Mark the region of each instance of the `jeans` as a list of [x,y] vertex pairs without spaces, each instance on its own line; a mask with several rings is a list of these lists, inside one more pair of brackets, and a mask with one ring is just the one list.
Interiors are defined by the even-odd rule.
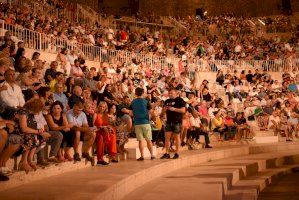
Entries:
[[[58,152],[60,148],[63,138],[63,136],[61,132],[57,131],[48,131],[48,133],[52,136],[47,140],[46,144],[51,146],[51,148],[50,152],[49,157],[56,156],[58,155]],[[39,160],[43,160],[45,155],[45,150],[44,148],[37,152],[37,159]]]

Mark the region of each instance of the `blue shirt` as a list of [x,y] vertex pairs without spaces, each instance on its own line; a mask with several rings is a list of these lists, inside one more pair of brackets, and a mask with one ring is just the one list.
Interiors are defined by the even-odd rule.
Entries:
[[130,108],[133,112],[133,115],[134,125],[137,125],[150,124],[149,117],[149,112],[148,112],[151,108],[149,101],[143,98],[137,98],[132,101]]

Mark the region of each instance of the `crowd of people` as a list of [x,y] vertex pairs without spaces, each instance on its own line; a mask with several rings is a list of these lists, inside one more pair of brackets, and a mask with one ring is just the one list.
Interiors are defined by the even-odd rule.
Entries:
[[[48,166],[52,163],[79,162],[84,159],[92,165],[106,165],[119,162],[118,154],[126,153],[125,145],[129,137],[136,137],[139,142],[141,156],[137,161],[144,161],[144,151],[143,140],[145,140],[151,156],[154,160],[153,145],[165,148],[165,152],[160,159],[178,159],[180,155],[180,148],[186,146],[191,150],[201,147],[212,148],[210,137],[215,136],[218,141],[243,140],[252,139],[256,129],[273,131],[275,135],[285,136],[288,142],[298,137],[299,101],[299,71],[286,72],[277,80],[265,71],[253,70],[233,71],[218,68],[215,84],[208,81],[198,66],[193,66],[194,70],[190,71],[188,61],[178,69],[172,65],[159,66],[151,65],[135,60],[130,63],[120,62],[109,56],[95,68],[86,65],[83,55],[79,55],[73,50],[63,49],[52,62],[41,60],[39,52],[34,52],[31,58],[27,57],[23,42],[13,43],[11,34],[4,34],[0,49],[0,181],[7,181],[14,171],[6,166],[7,161],[12,157],[22,156],[17,169],[28,173]],[[190,36],[174,39],[169,36],[169,46],[173,46],[174,53],[187,56],[193,55],[204,56],[209,59],[232,59],[252,57],[256,59],[263,59],[268,56],[294,56],[294,43],[283,43],[278,40],[267,40],[244,34],[236,30],[240,24],[239,20],[230,16],[196,23],[208,23],[212,26],[225,23],[228,29],[219,25],[223,31],[220,37],[215,36],[194,40]],[[37,30],[54,34],[60,31],[76,33],[72,25],[59,20],[54,20],[49,16],[35,16],[19,8],[15,10],[2,8],[1,17],[8,23],[17,24]],[[95,39],[95,46],[96,41],[107,47],[116,46],[122,41],[126,49],[138,49],[140,44],[148,52],[156,51],[156,45],[160,44],[160,53],[165,54],[164,49],[165,40],[159,32],[153,35],[146,31],[144,35],[136,31],[131,34],[121,29],[119,37],[110,31]],[[77,33],[84,37],[94,36],[92,32],[83,29]],[[50,146],[51,152],[46,156],[46,146]],[[204,135],[204,143],[200,139],[200,135]],[[37,154],[37,162],[33,161]],[[83,140],[83,147],[79,145]],[[170,155],[174,150],[174,156]]]
[[[46,34],[51,38],[56,38],[65,40],[73,44],[81,43],[113,50],[123,50],[136,53],[142,53],[151,55],[166,56],[170,54],[174,54],[180,58],[191,60],[198,57],[200,58],[216,60],[269,60],[284,59],[295,56],[296,48],[298,44],[298,38],[292,37],[286,40],[277,37],[273,38],[266,37],[258,33],[255,26],[250,19],[228,15],[213,17],[205,17],[202,21],[192,17],[178,20],[185,28],[177,30],[162,31],[156,28],[152,29],[148,27],[137,27],[126,24],[119,26],[115,29],[114,24],[108,25],[99,24],[98,22],[94,24],[83,22],[73,22],[62,16],[58,17],[50,14],[45,16],[43,12],[31,12],[30,7],[18,7],[17,5],[1,4],[0,8],[1,12],[0,17],[8,24],[15,25],[20,28],[25,28]],[[281,18],[266,18],[264,21],[268,24],[277,24]],[[283,24],[288,27],[293,27],[287,18]]]
[[[35,52],[30,59],[25,57],[25,50],[22,43],[18,43],[16,52],[11,50],[12,40],[7,34],[1,47],[0,71],[1,127],[0,149],[1,179],[8,180],[8,176],[13,171],[4,166],[11,156],[22,156],[18,169],[28,172],[33,170],[37,170],[38,166],[46,167],[51,162],[79,161],[83,158],[95,165],[94,152],[97,156],[97,164],[102,165],[109,164],[103,156],[108,155],[110,162],[118,163],[117,154],[126,152],[124,147],[129,138],[135,134],[140,144],[140,149],[143,153],[142,140],[146,139],[148,148],[152,153],[152,144],[165,147],[166,153],[160,158],[169,159],[173,144],[175,153],[174,159],[179,158],[179,148],[188,144],[188,149],[197,149],[200,142],[199,138],[201,134],[206,139],[202,147],[211,148],[210,136],[215,135],[219,141],[249,139],[254,136],[251,126],[255,120],[261,130],[272,130],[278,135],[282,134],[287,137],[287,141],[291,141],[294,135],[298,137],[299,98],[298,93],[299,74],[295,72],[282,74],[282,81],[273,79],[269,73],[257,71],[225,72],[219,70],[216,77],[217,87],[202,78],[199,70],[195,70],[194,74],[187,73],[187,67],[178,71],[172,66],[166,66],[162,69],[153,68],[145,66],[137,61],[128,66],[123,63],[116,62],[112,59],[103,63],[97,68],[85,66],[84,59],[71,52],[65,57],[65,61],[70,67],[70,73],[58,69],[58,60],[61,64],[61,56],[57,56],[57,61],[52,61],[49,66],[40,59],[40,53]],[[45,145],[51,145],[49,157],[45,158]],[[32,161],[37,153],[37,162]],[[142,155],[138,160],[145,160]],[[82,151],[80,144],[83,140]],[[72,156],[71,149],[75,152]]]

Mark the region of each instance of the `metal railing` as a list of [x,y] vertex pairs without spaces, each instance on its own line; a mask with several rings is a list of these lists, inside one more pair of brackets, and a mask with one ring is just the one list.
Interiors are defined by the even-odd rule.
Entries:
[[[64,48],[71,50],[75,50],[79,53],[83,53],[86,60],[102,62],[118,61],[127,64],[131,64],[134,59],[138,62],[144,63],[147,66],[163,68],[167,66],[172,66],[177,70],[186,63],[189,66],[194,66],[193,69],[198,69],[199,71],[212,72],[217,72],[219,69],[231,71],[238,70],[252,70],[257,69],[271,72],[294,71],[299,71],[299,59],[295,58],[289,58],[282,60],[208,60],[201,59],[196,57],[188,60],[181,60],[181,58],[160,56],[117,50],[106,49],[95,46],[79,43],[30,30],[22,27],[4,23],[4,21],[0,19],[0,31],[1,35],[4,35],[5,31],[8,31],[19,40],[23,41],[26,47],[40,51],[57,54]],[[187,67],[185,71],[191,71]]]

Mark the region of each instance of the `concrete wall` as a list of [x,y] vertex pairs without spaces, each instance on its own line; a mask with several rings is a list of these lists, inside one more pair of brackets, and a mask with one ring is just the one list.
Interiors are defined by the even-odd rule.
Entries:
[[[267,15],[271,15],[280,14],[281,12],[278,8],[279,5],[281,5],[281,0],[182,0],[140,0],[140,11],[143,13],[153,12],[158,15],[167,15],[182,16],[195,15],[196,8],[203,8],[207,10],[209,15],[218,15],[229,12],[233,12],[238,15],[252,16]],[[291,0],[292,7],[294,12],[299,11],[299,0]]]
[[[238,15],[251,16],[274,15],[282,13],[278,8],[281,4],[282,0],[139,0],[139,9],[143,15],[145,15],[150,12],[159,15],[183,16],[187,16],[189,15],[194,16],[197,8],[203,8],[207,10],[210,16],[223,14],[228,12],[232,12]],[[83,4],[88,5],[95,10],[98,10],[100,4],[108,13],[121,15],[130,13],[130,11],[124,12],[123,7],[129,7],[129,0],[71,0],[74,2]],[[290,0],[292,6],[293,12],[299,12],[299,0]]]

